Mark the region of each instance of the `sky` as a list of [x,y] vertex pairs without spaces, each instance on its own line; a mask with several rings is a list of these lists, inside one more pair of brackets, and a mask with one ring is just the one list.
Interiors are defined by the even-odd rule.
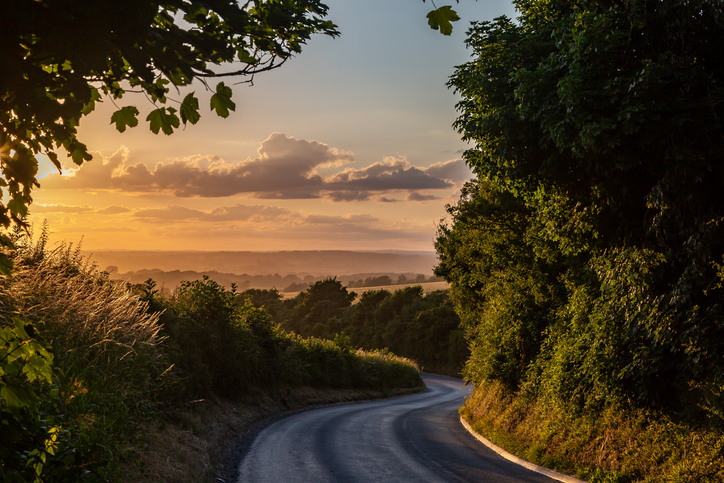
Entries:
[[40,189],[35,190],[30,220],[36,225],[47,219],[54,241],[81,242],[85,250],[125,249],[166,250],[432,250],[438,222],[445,216],[445,205],[457,202],[461,185],[473,176],[460,157],[466,147],[453,127],[457,96],[444,85],[457,66],[471,59],[464,43],[468,22],[516,15],[510,1],[464,0],[454,6],[463,20],[454,24],[453,35],[446,37],[428,27],[425,16],[432,6],[419,0],[328,0],[329,18],[339,26],[341,37],[314,36],[300,54],[278,69],[257,75],[252,86],[241,84],[233,86],[236,110],[225,120],[208,111],[210,94],[199,84],[192,87],[200,101],[202,120],[169,136],[153,134],[143,120],[153,107],[146,99],[127,95],[117,105],[135,105],[141,112],[139,126],[119,134],[109,120],[116,107],[106,100],[80,123],[79,136],[95,158],[79,168],[66,161],[62,176],[46,160],[40,159]]

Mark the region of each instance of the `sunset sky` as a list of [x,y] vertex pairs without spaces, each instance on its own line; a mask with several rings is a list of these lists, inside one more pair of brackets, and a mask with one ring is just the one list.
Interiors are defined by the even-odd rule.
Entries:
[[431,250],[438,220],[444,216],[444,204],[457,202],[460,185],[472,175],[459,157],[466,146],[451,126],[456,116],[457,97],[444,85],[456,66],[470,59],[463,40],[470,20],[488,20],[503,14],[514,17],[514,9],[506,0],[463,1],[455,7],[462,18],[450,38],[428,28],[425,16],[432,6],[419,0],[327,0],[331,17],[343,35],[336,39],[320,36],[312,39],[301,54],[277,70],[257,76],[254,85],[235,85],[233,98],[238,108],[225,120],[208,111],[209,96],[201,85],[193,86],[203,110],[200,122],[170,136],[152,134],[143,120],[152,107],[144,98],[124,97],[119,105],[136,105],[141,112],[139,126],[119,134],[109,120],[116,107],[107,100],[80,124],[79,137],[94,154],[94,160],[75,170],[69,163],[62,176],[41,159],[41,188],[35,191],[30,220],[36,224],[47,218],[54,240],[79,241],[82,236],[84,249],[214,250],[367,249]]

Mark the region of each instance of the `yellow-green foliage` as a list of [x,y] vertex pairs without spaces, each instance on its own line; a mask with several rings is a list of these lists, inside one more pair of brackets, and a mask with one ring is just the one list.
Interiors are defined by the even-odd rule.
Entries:
[[45,250],[41,247],[28,246],[21,249],[15,258],[17,268],[12,277],[0,286],[0,299],[8,312],[18,314],[41,323],[44,332],[70,349],[85,347],[108,359],[118,354],[122,356],[135,354],[139,351],[153,351],[160,340],[159,335],[158,314],[148,314],[144,303],[123,284],[110,281],[106,274],[84,260],[70,247],[62,246],[54,250]]
[[669,483],[711,483],[724,481],[724,433],[719,429],[708,427],[693,427],[675,421],[663,414],[651,410],[629,409],[622,405],[610,405],[597,414],[574,414],[559,405],[537,402],[524,394],[512,395],[506,392],[500,382],[480,384],[461,410],[461,414],[479,431],[495,443],[528,460],[569,473],[574,473],[592,483],[614,482]]

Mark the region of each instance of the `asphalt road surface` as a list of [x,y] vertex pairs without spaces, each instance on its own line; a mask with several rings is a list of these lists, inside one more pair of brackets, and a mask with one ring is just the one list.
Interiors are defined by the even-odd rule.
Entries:
[[301,412],[274,422],[260,431],[248,449],[239,466],[238,481],[243,483],[344,482],[493,482],[497,483],[530,482],[550,483],[554,480],[507,461],[480,443],[462,427],[457,411],[471,391],[461,380],[435,375],[425,375],[426,392],[392,399],[327,407]]

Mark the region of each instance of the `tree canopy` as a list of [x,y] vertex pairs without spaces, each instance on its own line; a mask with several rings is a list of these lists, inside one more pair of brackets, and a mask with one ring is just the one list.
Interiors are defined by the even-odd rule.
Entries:
[[449,208],[452,224],[442,224],[436,245],[442,259],[437,273],[453,283],[452,295],[468,324],[473,353],[467,372],[472,380],[499,379],[512,390],[525,386],[562,400],[592,406],[617,397],[647,405],[681,408],[696,397],[714,415],[724,404],[717,388],[724,380],[723,310],[724,189],[724,8],[717,2],[676,0],[566,1],[517,0],[518,19],[473,23],[467,40],[474,59],[458,68],[449,83],[461,96],[456,127],[473,146],[463,155],[479,180],[466,188],[458,205]]

